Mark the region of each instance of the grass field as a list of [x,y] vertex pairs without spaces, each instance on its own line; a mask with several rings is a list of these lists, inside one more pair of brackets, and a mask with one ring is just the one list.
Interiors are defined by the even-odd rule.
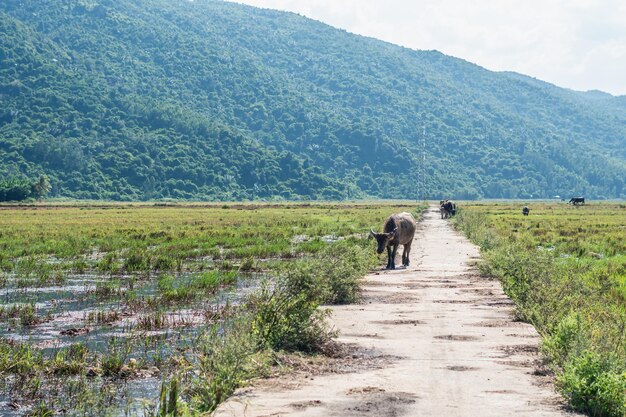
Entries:
[[542,350],[555,371],[559,389],[569,400],[573,407],[594,416],[626,417],[626,205],[613,203],[590,204],[574,207],[561,203],[529,205],[530,216],[522,216],[522,206],[504,203],[474,204],[463,205],[455,224],[472,240],[480,246],[484,261],[481,265],[483,272],[498,277],[502,282],[506,292],[516,303],[519,318],[532,323],[543,336]]
[[125,412],[148,415],[195,414],[209,412],[247,379],[265,373],[278,351],[324,352],[333,333],[325,326],[322,304],[352,302],[358,299],[360,276],[379,262],[372,243],[365,238],[370,226],[378,228],[390,213],[400,211],[420,212],[415,204],[390,203],[354,204],[288,204],[278,205],[244,204],[181,206],[128,205],[67,205],[28,207],[0,206],[0,399],[9,405],[0,410],[1,415],[104,415]]

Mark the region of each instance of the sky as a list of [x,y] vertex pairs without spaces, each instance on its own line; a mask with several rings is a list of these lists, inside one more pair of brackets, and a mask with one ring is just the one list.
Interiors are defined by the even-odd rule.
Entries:
[[494,71],[514,71],[575,90],[600,90],[616,95],[626,95],[626,1],[622,0],[343,0],[235,0],[239,2],[259,7],[291,11],[351,32],[376,38],[414,49],[435,50],[472,62]]

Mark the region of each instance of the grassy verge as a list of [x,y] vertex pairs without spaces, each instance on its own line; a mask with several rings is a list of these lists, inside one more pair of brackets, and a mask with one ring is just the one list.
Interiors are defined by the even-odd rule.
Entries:
[[593,205],[585,207],[572,207],[562,204],[530,206],[532,215],[526,218],[521,215],[521,207],[492,204],[465,206],[457,216],[456,224],[472,241],[480,246],[484,261],[481,265],[482,272],[500,278],[506,293],[516,302],[516,314],[522,319],[534,325],[543,337],[542,350],[557,374],[558,389],[568,398],[573,408],[597,416],[624,417],[626,413],[626,264],[623,227],[626,222],[626,211],[619,205]]

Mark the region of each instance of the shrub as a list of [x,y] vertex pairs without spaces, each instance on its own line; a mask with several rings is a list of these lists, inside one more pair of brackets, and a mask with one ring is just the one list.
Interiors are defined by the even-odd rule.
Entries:
[[460,226],[467,237],[484,251],[487,251],[497,246],[499,239],[495,231],[490,226],[489,219],[486,214],[462,209],[460,207],[454,221],[456,225]]
[[276,350],[312,352],[321,351],[330,340],[332,335],[323,318],[327,316],[327,311],[318,309],[320,297],[306,287],[315,284],[309,281],[310,275],[305,273],[281,278],[273,287],[267,284],[258,292],[250,297],[247,304],[253,313],[252,322],[252,329],[253,333],[261,345]]
[[582,319],[578,313],[571,313],[560,321],[553,332],[545,337],[542,343],[542,351],[554,362],[561,365],[565,363],[569,357],[578,356],[586,347],[585,339],[583,337],[583,323]]
[[322,302],[332,304],[345,304],[358,302],[360,298],[360,282],[362,278],[379,260],[365,240],[339,242],[324,249],[317,256],[316,268],[319,272],[328,289]]
[[189,391],[192,407],[201,412],[211,412],[223,401],[231,395],[235,389],[241,386],[251,378],[265,374],[269,361],[269,352],[263,349],[259,349],[259,344],[252,330],[252,319],[246,315],[242,316],[223,327],[214,326],[199,340],[197,356],[198,360],[198,371],[191,384]]
[[[563,374],[558,380],[560,388],[570,399],[572,405],[575,409],[600,417],[623,417],[626,413],[626,371],[624,364],[617,364],[615,360],[608,359],[588,350],[581,355],[574,357],[565,365]],[[615,370],[621,368],[621,372]]]

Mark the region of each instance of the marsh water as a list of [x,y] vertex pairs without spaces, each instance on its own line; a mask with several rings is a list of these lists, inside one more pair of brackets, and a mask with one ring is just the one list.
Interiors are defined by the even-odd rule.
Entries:
[[[140,361],[146,368],[129,377],[107,381],[115,386],[116,393],[114,397],[117,404],[113,409],[113,415],[140,415],[147,404],[157,401],[164,374],[156,366],[177,350],[194,341],[194,337],[211,325],[211,315],[224,306],[235,306],[240,303],[243,297],[258,287],[263,275],[251,273],[240,273],[235,284],[219,289],[215,294],[192,301],[157,307],[161,323],[153,328],[142,327],[140,321],[154,312],[154,307],[149,310],[134,307],[125,294],[132,291],[132,300],[155,299],[158,294],[157,279],[139,279],[133,275],[105,276],[94,274],[79,274],[66,276],[62,284],[25,286],[23,282],[10,277],[4,281],[4,288],[0,289],[0,305],[4,308],[32,306],[37,320],[31,325],[23,325],[18,317],[0,320],[0,338],[10,341],[25,343],[41,351],[45,357],[51,358],[62,349],[77,344],[85,346],[89,351],[105,354],[113,349],[123,352],[125,362],[131,360]],[[0,416],[21,416],[33,405],[21,400],[19,381],[9,378],[0,385]],[[96,376],[89,379],[97,391],[99,384],[107,383],[106,378]],[[189,278],[189,273],[180,273],[173,278],[184,281]],[[100,292],[99,288],[109,288]]]

